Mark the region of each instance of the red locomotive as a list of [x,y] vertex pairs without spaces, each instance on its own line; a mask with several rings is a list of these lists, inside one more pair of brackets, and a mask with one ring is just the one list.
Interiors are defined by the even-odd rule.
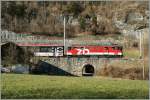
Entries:
[[122,47],[123,46],[113,45],[111,46],[75,46],[69,47],[67,51],[67,55],[73,55],[71,56],[80,55],[86,55],[90,56],[90,55],[105,56],[121,56],[119,57],[123,56]]
[[38,47],[38,50],[34,52],[35,56],[66,56],[64,55],[69,56],[105,56],[118,57],[122,57],[123,55],[122,46],[116,45],[105,45],[93,46],[95,45],[87,46],[72,46],[68,47],[68,48],[65,52],[64,50],[64,46],[58,45],[42,44],[17,44],[20,46],[29,46]]

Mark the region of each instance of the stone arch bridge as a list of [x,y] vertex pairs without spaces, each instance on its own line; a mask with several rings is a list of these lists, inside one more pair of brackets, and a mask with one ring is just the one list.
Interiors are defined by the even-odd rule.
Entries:
[[[98,75],[100,70],[104,67],[108,67],[110,65],[115,62],[121,62],[125,64],[130,63],[134,61],[135,61],[135,59],[131,59],[117,58],[100,58],[95,56],[91,57],[71,57],[67,56],[65,57],[33,57],[31,60],[31,62],[35,63],[45,63],[50,67],[52,67],[48,70],[51,72],[58,72],[62,73],[64,72],[69,73],[73,75],[79,76],[90,75]],[[42,41],[45,40],[39,37],[37,40],[34,36],[29,36],[26,38],[23,37],[25,36],[17,36],[14,32],[10,32],[6,31],[1,34],[1,45],[2,45],[8,42],[21,43],[36,43],[47,42],[53,44],[62,44],[63,46],[63,40],[50,40]],[[100,43],[103,41],[98,40],[96,41],[92,41],[89,43],[93,44]],[[73,44],[73,43],[77,43],[80,41],[75,41],[70,40],[70,42],[68,39],[68,43]],[[141,65],[139,64],[138,64],[139,66]],[[138,62],[140,61],[139,59]],[[82,44],[84,44],[83,42]]]
[[[133,59],[117,58],[106,58],[90,57],[49,57],[51,58],[47,57],[39,57],[37,58],[38,57],[34,58],[33,57],[32,61],[38,63],[39,60],[46,63],[51,64],[49,65],[57,67],[56,71],[59,71],[59,69],[63,70],[73,75],[78,76],[84,76],[88,75],[92,76],[95,75],[95,76],[99,75],[100,70],[105,67],[106,68],[116,63],[116,64],[121,63],[121,66],[119,67],[123,67],[122,65],[130,64],[128,65],[130,65],[134,63],[135,65],[136,63],[136,67],[141,67],[142,65],[142,64],[140,59]],[[54,68],[50,69],[53,70],[53,69]]]

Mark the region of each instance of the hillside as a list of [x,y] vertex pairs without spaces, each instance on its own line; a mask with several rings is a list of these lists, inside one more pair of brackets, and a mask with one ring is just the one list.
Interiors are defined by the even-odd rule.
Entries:
[[128,28],[137,29],[142,29],[148,27],[148,1],[137,1],[139,2],[133,1],[120,1],[116,2],[108,1],[90,1],[82,2],[84,1],[68,2],[63,1],[61,2],[51,2],[45,1],[47,2],[40,1],[34,2],[36,1],[23,1],[25,2],[19,1],[14,1],[16,2],[8,1],[2,1],[2,30],[7,30],[15,32],[30,32],[46,34],[53,34],[55,35],[63,33],[63,15],[66,15],[66,24],[67,22],[66,29],[68,38],[69,37],[73,37],[77,35],[75,34],[85,34],[83,33],[96,35],[113,34],[118,34],[122,33],[122,28],[125,29],[130,29]]

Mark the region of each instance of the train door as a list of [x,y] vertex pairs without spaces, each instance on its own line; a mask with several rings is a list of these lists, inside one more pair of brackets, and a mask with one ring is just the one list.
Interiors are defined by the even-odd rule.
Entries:
[[116,47],[112,47],[112,51],[111,52],[112,54],[110,55],[117,55],[118,53],[118,48]]
[[118,55],[121,57],[123,57],[123,53],[122,46],[120,46],[116,49],[118,49]]
[[120,47],[116,46],[115,46],[110,49],[112,50],[109,50],[109,55],[113,56],[114,57],[121,57],[122,55],[122,51]]

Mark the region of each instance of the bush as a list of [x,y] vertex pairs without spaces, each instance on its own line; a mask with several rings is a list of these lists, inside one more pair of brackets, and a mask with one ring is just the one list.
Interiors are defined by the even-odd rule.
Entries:
[[81,17],[79,19],[80,26],[82,30],[85,30],[86,25],[85,20],[85,18]]
[[77,2],[69,2],[71,3],[67,5],[65,9],[64,7],[63,13],[74,14],[72,15],[76,17],[84,10],[81,4]]
[[63,37],[63,32],[58,32],[60,33],[54,32],[51,33],[47,32],[32,32],[33,35],[39,35],[50,36]]
[[[123,78],[135,80],[137,79],[142,80],[143,78],[143,69],[141,68],[126,68],[125,70],[125,68],[110,66],[106,67],[105,67],[100,70],[99,75],[112,77],[117,78]],[[145,75],[145,79],[147,79],[148,81],[149,77],[148,73],[149,73],[148,69],[147,68],[145,71],[146,72]]]
[[24,49],[20,47],[15,44],[10,42],[11,43],[9,43],[2,45],[2,65],[5,66],[11,66],[17,64],[29,64],[30,60],[30,57],[34,56],[33,55],[29,50],[28,48]]

